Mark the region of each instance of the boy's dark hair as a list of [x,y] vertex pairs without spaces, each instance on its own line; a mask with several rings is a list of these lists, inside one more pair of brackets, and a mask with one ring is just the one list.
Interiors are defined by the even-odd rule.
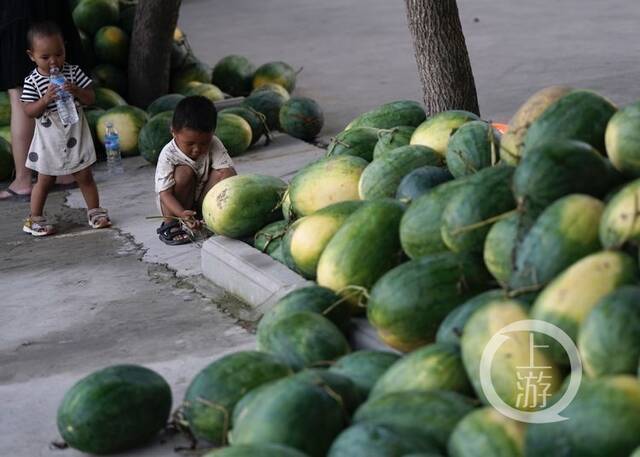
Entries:
[[27,33],[27,40],[28,48],[32,49],[33,42],[34,38],[39,36],[46,37],[58,35],[63,36],[61,29],[55,22],[49,21],[40,21],[32,23],[30,26]]
[[174,112],[172,122],[172,128],[176,131],[187,128],[203,132],[213,132],[217,124],[217,111],[213,103],[208,98],[201,96],[188,96],[180,101],[177,105]]

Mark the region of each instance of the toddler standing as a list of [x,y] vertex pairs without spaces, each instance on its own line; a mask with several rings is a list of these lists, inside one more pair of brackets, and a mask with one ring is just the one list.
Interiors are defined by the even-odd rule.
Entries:
[[43,215],[43,208],[48,194],[55,181],[56,176],[72,174],[76,180],[87,204],[89,225],[93,228],[109,227],[111,223],[106,210],[99,207],[99,195],[90,167],[97,160],[89,127],[81,107],[77,106],[79,121],[70,125],[64,125],[57,112],[56,104],[59,88],[49,82],[50,73],[55,67],[63,74],[66,80],[63,89],[85,106],[94,103],[95,95],[91,86],[92,80],[77,66],[65,62],[65,47],[61,31],[54,22],[42,22],[31,25],[27,37],[29,58],[36,64],[36,68],[25,78],[21,99],[26,115],[36,119],[35,131],[27,157],[26,167],[38,172],[38,179],[31,193],[31,213],[24,223],[23,231],[36,236],[43,236],[55,233],[55,229]]

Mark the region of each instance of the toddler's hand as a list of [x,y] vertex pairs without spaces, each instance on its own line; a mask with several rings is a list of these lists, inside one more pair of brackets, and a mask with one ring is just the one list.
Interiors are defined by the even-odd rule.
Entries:
[[79,87],[75,84],[69,81],[65,81],[64,86],[63,84],[63,89],[74,96],[77,96],[77,93],[79,89]]
[[46,101],[47,105],[52,102],[56,100],[57,96],[58,88],[59,87],[54,84],[49,84],[47,91],[42,98]]

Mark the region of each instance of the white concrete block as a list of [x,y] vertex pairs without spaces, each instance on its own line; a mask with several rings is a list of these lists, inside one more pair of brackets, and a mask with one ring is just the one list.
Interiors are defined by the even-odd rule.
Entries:
[[246,302],[256,310],[256,319],[270,308],[276,301],[287,293],[295,289],[312,283],[260,251],[241,241],[221,236],[214,236],[207,240],[203,245],[201,257],[202,261],[202,272],[204,276],[218,286]]

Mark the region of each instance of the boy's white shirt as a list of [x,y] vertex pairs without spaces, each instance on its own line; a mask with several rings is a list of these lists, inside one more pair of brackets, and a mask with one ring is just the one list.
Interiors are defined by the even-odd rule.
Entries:
[[155,192],[159,194],[161,192],[171,188],[175,185],[174,172],[175,168],[179,165],[187,165],[191,167],[197,176],[196,191],[196,199],[200,194],[208,179],[209,174],[209,170],[233,167],[233,163],[224,146],[220,140],[214,134],[209,150],[208,154],[204,154],[196,160],[190,158],[180,150],[180,149],[173,138],[162,150],[159,156],[156,168],[155,179]]

